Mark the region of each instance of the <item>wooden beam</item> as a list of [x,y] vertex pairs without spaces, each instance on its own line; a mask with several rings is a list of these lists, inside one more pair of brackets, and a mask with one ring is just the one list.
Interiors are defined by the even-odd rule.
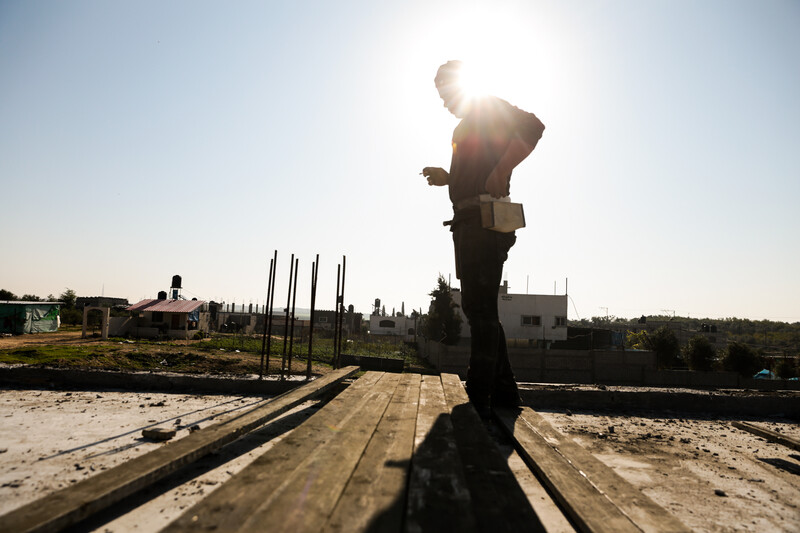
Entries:
[[[331,514],[358,464],[394,394],[400,380],[401,374],[385,373],[379,383],[368,391],[365,402],[352,409],[347,420],[342,424],[341,429],[325,446],[318,447],[310,460],[304,462],[288,477],[280,480],[280,490],[273,492],[266,500],[266,504],[259,507],[244,521],[240,531],[268,531],[279,533],[316,533]],[[258,485],[250,490],[259,490]],[[373,507],[372,512],[379,511]]]
[[[297,428],[288,434],[273,447],[165,528],[161,533],[174,532],[215,530],[228,532],[241,530],[252,515],[262,507],[269,505],[272,500],[284,490],[298,469],[313,473],[306,481],[312,481],[318,450],[334,439],[353,416],[357,412],[373,399],[370,393],[383,377],[383,373],[367,372]],[[271,531],[275,523],[255,525],[256,529]],[[290,506],[283,510],[288,514],[297,507]],[[302,498],[302,491],[295,496]],[[321,469],[323,465],[316,465]]]
[[480,531],[459,453],[454,441],[454,431],[439,375],[422,377],[415,443],[415,447],[410,476],[406,514],[406,531],[416,532],[435,531],[448,531],[469,532]]
[[494,411],[501,424],[516,441],[520,454],[528,465],[542,481],[579,530],[586,532],[607,533],[640,532],[639,528],[623,513],[577,469],[535,429],[525,416],[530,409],[526,408],[521,410],[499,409]]
[[273,399],[240,415],[192,433],[181,439],[88,478],[76,484],[46,496],[8,513],[0,518],[0,531],[29,532],[57,531],[88,517],[129,495],[161,479],[188,464],[216,450],[306,401],[326,392],[346,378],[358,372],[358,367],[352,366],[328,374]]
[[528,531],[533,532],[537,531],[544,532],[545,528],[531,506],[525,494],[510,469],[506,460],[487,431],[483,421],[471,404],[458,376],[453,374],[441,374],[441,380],[454,432],[455,440],[463,466],[475,513],[481,531],[509,532]]
[[400,532],[402,527],[408,481],[413,449],[421,381],[420,374],[403,374],[399,385],[387,409],[332,514],[321,531],[330,532],[338,531],[347,532],[368,531],[372,533]]
[[766,439],[766,440],[777,443],[795,450],[800,451],[800,442],[796,439],[781,434],[760,426],[746,422],[734,421],[730,423],[738,429],[748,432]]
[[645,533],[687,532],[691,531],[672,515],[606,465],[596,458],[584,448],[568,437],[551,426],[542,416],[531,409],[525,408],[521,415],[532,428],[576,470],[581,473],[623,513]]

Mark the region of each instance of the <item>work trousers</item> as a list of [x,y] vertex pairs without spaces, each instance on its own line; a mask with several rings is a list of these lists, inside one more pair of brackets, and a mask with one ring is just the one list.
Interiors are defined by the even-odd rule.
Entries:
[[482,228],[479,212],[470,211],[466,213],[457,212],[452,225],[456,264],[456,274],[461,282],[462,309],[468,320],[471,337],[471,352],[466,384],[467,394],[475,405],[488,405],[491,400],[502,404],[518,398],[518,389],[508,357],[505,335],[498,315],[498,298],[503,266],[508,256],[508,252],[517,239],[514,233],[502,233]]

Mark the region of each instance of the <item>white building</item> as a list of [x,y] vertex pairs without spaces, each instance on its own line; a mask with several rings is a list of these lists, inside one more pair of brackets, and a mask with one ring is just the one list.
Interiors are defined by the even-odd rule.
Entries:
[[417,319],[403,316],[388,316],[372,315],[370,318],[370,324],[369,331],[370,335],[378,335],[400,337],[406,342],[412,342],[416,340],[416,335]]
[[[498,301],[499,317],[504,329],[506,338],[511,339],[527,340],[531,344],[536,344],[545,348],[552,341],[562,341],[567,339],[567,321],[568,295],[509,294],[507,280],[499,290]],[[462,339],[470,337],[468,322],[461,307],[461,293],[459,289],[452,289],[453,302],[459,305],[458,309],[462,319],[462,326],[461,335]]]

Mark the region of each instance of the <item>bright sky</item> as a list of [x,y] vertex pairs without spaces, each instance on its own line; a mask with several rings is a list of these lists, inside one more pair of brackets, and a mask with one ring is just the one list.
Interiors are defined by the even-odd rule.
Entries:
[[376,297],[390,310],[426,309],[439,272],[455,280],[450,232],[440,224],[452,215],[446,188],[430,188],[419,173],[423,166],[449,166],[451,133],[458,121],[443,108],[432,81],[439,64],[454,58],[485,68],[492,92],[539,116],[548,128],[535,151],[514,173],[511,198],[525,205],[528,227],[520,231],[504,272],[513,293],[564,293],[568,281],[571,318],[664,314],[800,321],[800,3],[794,0],[437,1],[433,0],[237,2],[181,1],[0,1],[0,286],[17,294],[57,295],[70,287],[80,296],[106,295],[137,301],[168,289],[173,274],[183,276],[184,296],[228,302],[264,303],[272,251],[278,250],[276,305],[285,306],[291,253],[301,259],[297,307],[310,307],[311,262],[320,254],[317,308],[334,308],[337,264],[347,255],[346,302],[367,315]]

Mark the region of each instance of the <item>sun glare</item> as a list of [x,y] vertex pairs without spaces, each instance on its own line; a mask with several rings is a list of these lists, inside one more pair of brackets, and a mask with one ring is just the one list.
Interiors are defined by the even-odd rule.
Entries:
[[486,71],[473,62],[465,62],[462,67],[459,77],[459,85],[465,96],[470,99],[483,97],[490,93],[489,75]]

